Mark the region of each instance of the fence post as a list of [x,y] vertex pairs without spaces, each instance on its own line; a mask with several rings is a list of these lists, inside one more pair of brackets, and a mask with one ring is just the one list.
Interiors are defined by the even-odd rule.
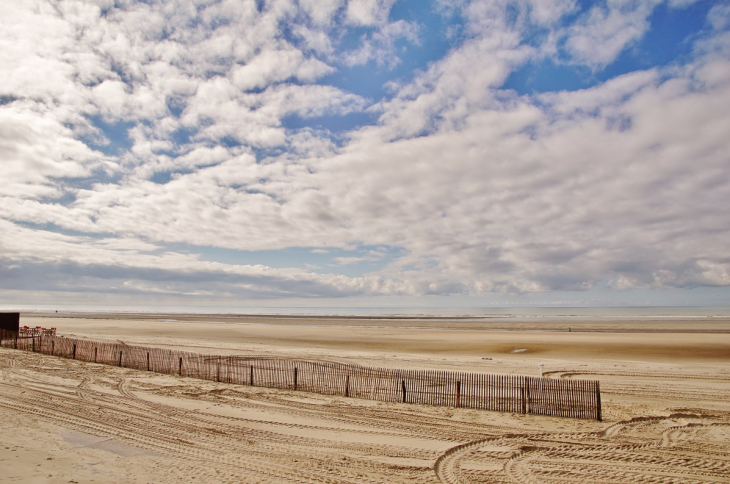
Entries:
[[349,397],[349,391],[350,375],[347,375],[346,377],[345,396],[348,397]]
[[524,388],[525,396],[525,413],[529,414],[531,411],[530,391],[529,382],[529,378],[525,376],[525,390]]
[[254,383],[253,374],[253,367],[254,366],[250,365],[250,384],[252,387]]
[[521,396],[522,410],[522,414],[526,414],[526,404],[525,393],[525,389],[523,386],[521,389]]
[[98,352],[98,347],[95,347],[95,353],[94,360],[95,364],[97,362]]
[[148,351],[146,355],[147,361],[147,371],[150,371],[150,355]]
[[602,421],[601,408],[601,399],[600,392],[599,381],[596,381],[595,389],[596,395],[596,418],[598,421]]
[[221,357],[219,356],[217,360],[217,370],[216,381],[219,382],[220,382],[220,371]]
[[179,376],[182,376],[182,373],[183,359],[181,356],[179,359]]
[[72,358],[75,359],[76,355],[76,346],[77,348],[76,344],[73,344],[73,349]]
[[403,399],[403,403],[406,403],[406,389],[405,380],[402,380],[402,385]]
[[122,367],[122,363],[123,351],[120,350],[119,357],[119,361],[118,366]]
[[52,340],[52,344],[51,355],[54,355],[55,346],[55,342],[56,341]]
[[296,367],[294,367],[294,389],[296,392],[297,388],[298,368]]
[[460,408],[460,381],[457,381],[456,384],[456,408]]

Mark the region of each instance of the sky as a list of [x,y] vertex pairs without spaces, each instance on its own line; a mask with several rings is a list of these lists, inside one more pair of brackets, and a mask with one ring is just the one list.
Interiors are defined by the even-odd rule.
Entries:
[[671,305],[730,306],[730,1],[682,0],[25,0],[0,2],[0,301],[4,305],[319,306],[578,306]]

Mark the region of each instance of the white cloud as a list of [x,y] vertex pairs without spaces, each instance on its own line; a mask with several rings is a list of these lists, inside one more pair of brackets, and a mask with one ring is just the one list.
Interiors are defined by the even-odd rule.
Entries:
[[413,44],[418,44],[418,26],[414,23],[400,20],[386,24],[377,31],[368,36],[361,37],[361,45],[356,49],[352,51],[346,52],[343,56],[344,63],[349,66],[364,65],[374,60],[379,65],[387,65],[392,67],[400,62],[395,45],[396,41],[403,39]]
[[273,146],[285,144],[286,138],[285,131],[281,126],[281,118],[290,114],[295,114],[301,117],[319,116],[332,113],[342,114],[363,109],[365,101],[358,96],[347,94],[337,88],[326,86],[302,86],[289,84],[271,87],[260,93],[251,94],[241,93],[227,78],[217,77],[202,83],[195,96],[190,99],[181,119],[183,125],[194,127],[201,126],[198,137],[202,139],[217,140],[227,137],[256,146]]
[[349,0],[347,6],[347,20],[354,25],[367,26],[381,25],[386,23],[388,15],[392,6],[396,0]]
[[727,28],[730,24],[730,5],[724,4],[714,5],[710,10],[708,14],[708,20],[712,26],[716,30],[721,30]]
[[528,0],[530,18],[535,24],[542,25],[550,25],[556,23],[561,17],[576,10],[576,0]]
[[235,86],[244,91],[264,87],[276,82],[280,82],[292,78],[296,78],[302,81],[311,82],[324,75],[331,73],[334,69],[315,59],[305,59],[301,51],[294,49],[279,49],[275,50],[268,50],[260,53],[248,63],[233,69],[232,79]]
[[288,114],[295,114],[301,117],[314,117],[329,114],[345,114],[362,110],[366,103],[361,97],[346,93],[336,88],[329,86],[306,86],[286,85],[270,88],[261,96],[262,106],[257,110],[269,113],[278,120]]
[[106,80],[92,89],[92,95],[97,106],[100,106],[100,111],[107,119],[114,120],[122,119],[128,112],[125,106],[128,95],[128,86],[123,82],[116,80]]
[[614,1],[608,1],[606,5],[597,5],[591,8],[579,23],[571,27],[566,42],[566,48],[576,61],[597,69],[602,68],[611,63],[627,46],[641,38],[649,28],[648,17],[660,0],[651,0],[642,2]]
[[0,195],[13,196],[32,199],[42,197],[54,197],[62,194],[62,188],[58,180],[65,178],[75,178],[89,176],[95,168],[108,168],[103,155],[90,149],[75,137],[72,130],[53,118],[52,114],[37,103],[18,100],[0,108],[0,157],[3,161],[0,165]]
[[293,31],[298,38],[302,40],[303,46],[306,50],[313,51],[319,55],[328,56],[332,56],[334,49],[332,39],[327,31],[315,28],[311,28],[305,25],[296,25],[293,29]]
[[[470,6],[467,13],[472,30],[479,33],[448,54],[438,62],[431,64],[427,70],[416,77],[414,81],[397,88],[397,94],[394,100],[380,104],[381,123],[389,127],[389,131],[377,130],[388,139],[412,136],[432,132],[440,128],[458,128],[465,118],[473,109],[500,108],[494,97],[496,88],[502,85],[513,68],[527,60],[533,53],[533,48],[521,44],[520,26],[510,26],[507,13],[488,3],[483,9]],[[360,134],[369,136],[374,133],[366,131]]]
[[299,3],[303,9],[315,25],[329,25],[333,20],[336,13],[344,4],[344,0],[299,0]]
[[672,7],[675,8],[683,8],[691,5],[701,0],[669,0],[668,4]]
[[547,93],[539,96],[541,101],[552,106],[564,114],[593,115],[596,111],[606,107],[620,105],[629,97],[634,95],[647,86],[653,85],[659,81],[659,72],[654,70],[637,71],[614,78],[598,86],[593,88],[569,92]]

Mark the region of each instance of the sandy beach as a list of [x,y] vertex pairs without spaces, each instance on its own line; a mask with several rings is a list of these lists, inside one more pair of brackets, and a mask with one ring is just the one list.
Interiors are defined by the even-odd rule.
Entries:
[[551,320],[295,317],[159,314],[23,313],[20,325],[54,327],[64,336],[215,354],[271,356],[345,362],[377,367],[448,370],[537,376],[542,362],[546,378],[601,380],[603,422],[451,408],[388,403],[211,382],[143,372],[0,348],[0,480],[11,482],[335,482],[372,483],[543,482],[730,482],[730,319],[722,317],[690,318],[599,319],[561,318]]

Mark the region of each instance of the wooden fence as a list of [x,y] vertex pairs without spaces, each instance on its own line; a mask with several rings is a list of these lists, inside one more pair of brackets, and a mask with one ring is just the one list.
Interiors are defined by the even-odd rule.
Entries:
[[602,420],[599,382],[586,380],[559,380],[513,375],[495,375],[460,372],[371,368],[341,363],[259,357],[203,355],[173,350],[108,343],[46,335],[18,338],[16,333],[0,331],[0,346],[41,353],[84,361],[168,374],[235,384],[294,390],[382,401],[458,407],[541,415]]

